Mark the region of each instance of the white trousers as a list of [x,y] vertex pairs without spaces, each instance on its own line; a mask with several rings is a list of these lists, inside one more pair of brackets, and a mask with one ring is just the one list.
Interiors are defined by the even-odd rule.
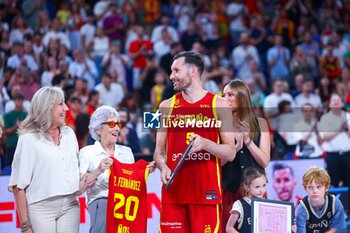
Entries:
[[57,196],[53,197],[34,203],[28,205],[28,209],[29,217],[32,227],[33,233],[79,233],[79,228],[80,212],[78,198],[74,195],[68,195],[64,196]]

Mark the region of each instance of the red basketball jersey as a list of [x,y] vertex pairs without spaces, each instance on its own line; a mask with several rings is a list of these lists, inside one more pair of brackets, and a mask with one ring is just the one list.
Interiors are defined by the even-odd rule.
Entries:
[[149,169],[145,167],[149,164],[145,160],[140,160],[132,164],[123,164],[113,158],[114,161],[109,178],[109,190],[107,206],[107,220],[106,231],[108,233],[122,233],[145,232],[147,231],[147,182]]
[[[168,118],[166,122],[167,132],[167,165],[172,171],[176,164],[181,157],[186,148],[190,142],[191,135],[196,134],[215,142],[219,144],[219,128],[217,124],[218,120],[216,109],[216,104],[217,96],[208,92],[202,99],[192,104],[186,101],[180,93],[173,97],[169,112]],[[185,160],[183,165],[174,179],[172,184],[168,190],[162,189],[162,199],[163,203],[176,204],[217,204],[221,203],[221,172],[220,159],[214,155],[206,151],[202,150],[197,152],[191,153]]]

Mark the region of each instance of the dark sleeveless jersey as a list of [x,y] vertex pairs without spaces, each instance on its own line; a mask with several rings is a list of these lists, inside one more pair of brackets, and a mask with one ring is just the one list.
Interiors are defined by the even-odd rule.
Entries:
[[[259,166],[251,154],[249,150],[244,143],[243,146],[241,150],[237,151],[236,156],[234,160],[230,162],[227,162],[222,168],[222,185],[224,189],[229,191],[232,193],[238,192],[237,191],[240,185],[241,178],[243,171],[246,167],[253,167],[251,166],[257,167],[263,169],[263,168]],[[259,129],[259,131],[256,138],[252,141],[259,147],[261,133]],[[255,120],[258,121],[258,119]]]
[[146,233],[147,229],[147,182],[149,170],[147,167],[148,161],[140,160],[132,164],[125,164],[121,163],[114,158],[112,158],[114,161],[109,178],[109,191],[107,205],[107,216],[106,231],[107,233],[126,232],[142,232]]
[[308,196],[304,197],[300,202],[300,203],[305,209],[307,214],[306,231],[308,233],[312,233],[317,232],[322,233],[329,229],[330,224],[335,212],[335,196],[333,195],[328,194],[325,199],[325,207],[321,214],[319,216],[310,205],[308,201]]
[[[218,119],[216,108],[216,104],[217,96],[208,92],[203,98],[195,103],[190,103],[185,100],[181,93],[173,96],[167,120],[167,164],[170,169],[173,170],[189,143],[190,135],[197,134],[204,138],[208,139],[219,144],[219,129],[216,124]],[[220,204],[222,196],[221,189],[221,162],[219,158],[209,152],[202,150],[188,155],[179,171],[168,190],[162,189],[162,203],[177,204]]]
[[238,222],[236,223],[235,228],[241,233],[250,233],[251,231],[251,204],[250,204],[243,198],[242,198],[238,200],[240,202],[243,209],[242,216],[242,222],[238,224]]

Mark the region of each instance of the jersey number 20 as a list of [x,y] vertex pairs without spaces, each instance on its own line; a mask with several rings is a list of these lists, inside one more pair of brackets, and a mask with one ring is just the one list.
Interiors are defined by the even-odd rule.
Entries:
[[[116,202],[116,203],[114,207],[114,217],[118,219],[122,219],[125,217],[129,221],[134,221],[136,217],[138,211],[139,205],[139,201],[138,197],[134,196],[128,196],[126,199],[124,195],[119,193],[115,193],[114,196],[114,202]],[[125,205],[125,210],[123,214],[123,211],[119,209]],[[133,205],[133,209],[131,211],[131,209]]]

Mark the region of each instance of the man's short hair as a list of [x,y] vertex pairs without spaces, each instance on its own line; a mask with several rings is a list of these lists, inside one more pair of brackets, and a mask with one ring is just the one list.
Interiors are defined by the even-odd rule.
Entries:
[[294,177],[294,172],[292,168],[292,167],[289,166],[289,165],[281,163],[275,163],[273,166],[272,171],[273,169],[273,176],[274,178],[274,173],[279,170],[286,169],[290,170],[291,175]]
[[203,56],[199,53],[192,51],[183,51],[176,54],[173,59],[173,62],[178,59],[182,57],[186,58],[185,59],[184,63],[187,64],[193,65],[197,67],[200,75],[202,75],[204,68],[204,61]]

